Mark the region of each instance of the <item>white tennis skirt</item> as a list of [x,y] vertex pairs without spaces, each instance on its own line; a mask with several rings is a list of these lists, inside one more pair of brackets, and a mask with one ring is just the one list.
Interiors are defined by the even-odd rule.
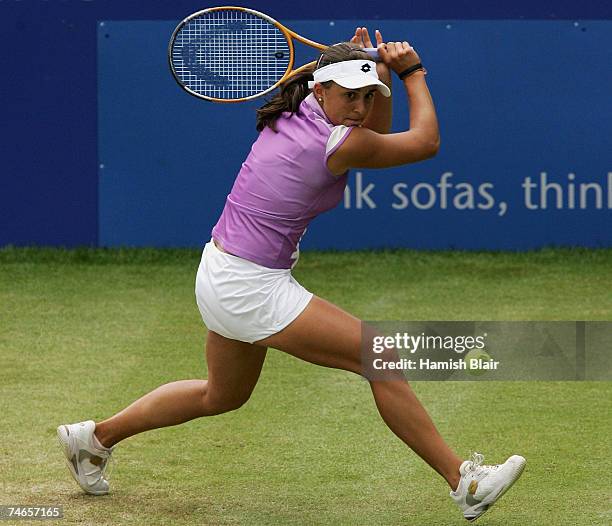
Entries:
[[205,245],[196,278],[195,290],[197,302],[202,318],[208,329],[228,338],[253,343],[279,332],[292,322],[306,307],[313,295],[297,282],[291,274],[291,269],[271,269],[219,250],[212,240]]

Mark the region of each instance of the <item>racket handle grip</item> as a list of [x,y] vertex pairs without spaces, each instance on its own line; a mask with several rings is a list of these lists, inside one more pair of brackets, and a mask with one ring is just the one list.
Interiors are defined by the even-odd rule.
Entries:
[[365,52],[375,61],[379,59],[379,56],[377,48],[373,48],[369,47],[371,48],[364,48],[361,50]]

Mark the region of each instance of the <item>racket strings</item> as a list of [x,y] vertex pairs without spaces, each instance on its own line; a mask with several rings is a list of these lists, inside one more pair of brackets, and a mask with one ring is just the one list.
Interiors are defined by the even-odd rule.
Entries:
[[175,73],[179,80],[186,87],[197,94],[220,99],[240,99],[259,94],[271,88],[288,71],[290,60],[290,50],[288,41],[282,31],[269,21],[250,13],[237,10],[207,12],[186,22],[175,36],[171,51],[171,58]]

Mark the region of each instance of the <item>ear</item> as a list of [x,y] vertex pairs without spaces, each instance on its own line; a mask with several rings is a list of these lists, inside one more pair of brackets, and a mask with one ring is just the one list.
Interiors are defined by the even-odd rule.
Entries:
[[324,89],[323,87],[320,83],[316,83],[313,88],[313,94],[317,100],[323,97]]

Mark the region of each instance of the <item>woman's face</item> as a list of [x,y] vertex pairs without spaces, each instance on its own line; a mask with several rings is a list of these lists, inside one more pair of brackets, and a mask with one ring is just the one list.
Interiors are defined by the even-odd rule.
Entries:
[[375,86],[367,86],[356,89],[348,89],[340,86],[332,81],[330,86],[326,88],[319,84],[315,85],[315,96],[319,102],[329,120],[335,125],[358,126],[362,124],[371,109],[377,89]]

